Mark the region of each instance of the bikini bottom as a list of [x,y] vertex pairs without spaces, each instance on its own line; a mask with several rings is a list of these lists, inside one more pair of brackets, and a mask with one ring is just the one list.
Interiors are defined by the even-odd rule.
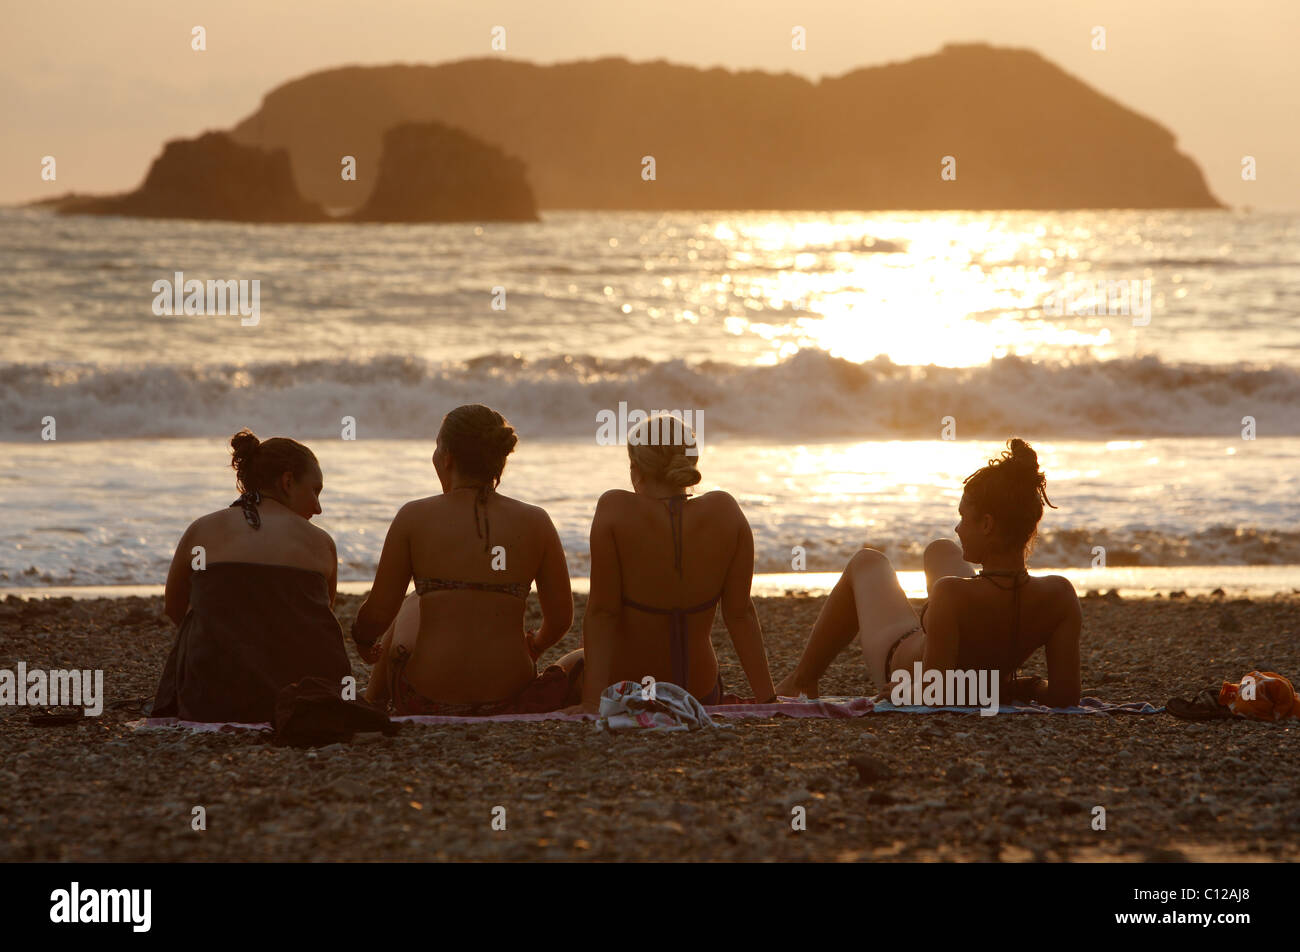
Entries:
[[424,697],[410,685],[403,672],[398,674],[392,700],[395,715],[432,715],[465,717],[541,713],[553,711],[582,702],[575,688],[576,680],[582,669],[581,663],[568,673],[560,665],[551,664],[513,696],[502,700],[487,702],[441,702]]

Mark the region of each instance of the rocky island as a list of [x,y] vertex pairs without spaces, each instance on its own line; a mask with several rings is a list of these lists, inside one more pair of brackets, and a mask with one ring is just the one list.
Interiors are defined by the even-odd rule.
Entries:
[[523,163],[500,150],[441,122],[403,123],[385,133],[374,186],[365,205],[348,218],[353,221],[370,222],[534,221],[538,219],[533,193],[527,181]]

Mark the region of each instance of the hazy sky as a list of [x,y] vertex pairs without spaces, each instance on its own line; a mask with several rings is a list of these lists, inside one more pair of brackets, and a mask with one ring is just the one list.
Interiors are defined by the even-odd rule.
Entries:
[[[1035,50],[1099,91],[1166,126],[1206,173],[1212,191],[1227,204],[1300,211],[1300,0],[914,0],[883,4],[860,0],[534,0],[454,4],[441,0],[227,0],[185,3],[133,0],[5,0],[0,20],[0,203],[70,191],[115,191],[136,186],[165,140],[230,126],[256,109],[263,95],[281,82],[319,69],[348,64],[433,63],[492,54],[546,63],[615,55],[711,67],[789,71],[815,78],[935,52],[945,43],[980,41]],[[497,24],[506,26],[508,51],[491,54],[489,32]],[[41,156],[57,157],[58,182],[40,181]],[[1241,181],[1242,155],[1258,160],[1258,181]],[[191,51],[191,27],[207,28],[207,52]],[[807,28],[807,52],[790,50],[793,25]],[[1106,28],[1107,51],[1092,50],[1094,26]]]

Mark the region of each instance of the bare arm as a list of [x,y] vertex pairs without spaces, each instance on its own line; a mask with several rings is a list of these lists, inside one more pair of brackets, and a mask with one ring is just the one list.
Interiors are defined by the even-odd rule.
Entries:
[[923,671],[935,670],[946,671],[956,669],[960,637],[958,622],[958,601],[954,586],[961,585],[963,580],[953,577],[945,577],[935,581],[925,617],[925,637],[922,664]]
[[1082,615],[1078,599],[1070,582],[1059,576],[1063,609],[1063,616],[1048,639],[1045,651],[1049,678],[1045,681],[1040,680],[1030,687],[1028,699],[1053,707],[1070,707],[1078,704],[1081,690],[1080,653],[1079,646]]
[[591,567],[589,596],[583,622],[584,671],[583,694],[583,708],[594,713],[598,711],[600,694],[611,683],[615,641],[621,610],[621,566],[613,531],[612,505],[608,493],[597,504],[590,536]]
[[760,625],[751,595],[754,559],[754,546],[752,529],[736,501],[728,496],[734,509],[737,526],[737,544],[724,582],[721,603],[723,619],[754,696],[759,702],[774,699],[776,693],[771,677]]
[[562,639],[572,625],[574,613],[571,585],[565,553],[558,532],[548,515],[542,513],[543,530],[546,534],[542,561],[536,579],[540,606],[543,618],[541,629],[533,640],[533,650],[539,655]]
[[329,603],[331,610],[334,606],[337,594],[338,558],[336,546],[331,536],[326,533],[325,537],[328,547],[330,569],[328,573],[329,597]]
[[195,533],[195,524],[191,524],[185,531],[179,541],[169,568],[165,586],[164,605],[164,613],[179,627],[189,609],[191,582],[191,550]]
[[402,606],[407,587],[412,575],[412,565],[407,527],[409,503],[395,517],[387,534],[371,591],[358,611],[354,631],[358,642],[372,642],[381,636],[393,622]]

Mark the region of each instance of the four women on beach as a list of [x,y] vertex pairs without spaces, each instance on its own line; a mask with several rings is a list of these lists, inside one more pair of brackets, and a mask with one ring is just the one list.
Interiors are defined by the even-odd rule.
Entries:
[[[962,545],[940,539],[924,551],[928,601],[916,615],[884,554],[866,547],[853,556],[825,602],[796,669],[774,686],[750,589],[754,565],[754,536],[738,502],[727,492],[688,493],[701,479],[693,434],[676,417],[651,417],[628,442],[630,489],[611,489],[597,503],[590,533],[590,586],[580,647],[537,673],[536,661],[563,638],[574,618],[564,546],[546,510],[503,494],[498,487],[518,436],[500,413],[478,404],[456,408],[443,419],[432,460],[443,492],[404,504],[388,531],[371,590],[358,612],[351,633],[361,658],[374,666],[365,697],[397,714],[475,715],[597,709],[604,687],[647,677],[680,685],[706,705],[742,701],[725,691],[710,633],[719,608],[755,702],[818,694],[819,679],[839,653],[857,639],[877,690],[899,669],[990,669],[1002,673],[1001,696],[1066,707],[1078,701],[1080,610],[1072,585],[1060,576],[1030,577],[1024,563],[1048,499],[1035,452],[1021,440],[965,480],[956,533]],[[289,439],[258,440],[244,430],[231,441],[241,496],[230,508],[199,518],[182,536],[167,580],[166,612],[181,628],[161,681],[154,713],[200,720],[263,720],[278,687],[310,674],[340,680],[351,671],[333,612],[337,559],[331,537],[308,522],[319,509],[323,477],[311,450]],[[1014,677],[1039,646],[1045,649],[1048,679]],[[541,628],[524,630],[526,598],[536,584]],[[651,428],[677,438],[646,439]]]

